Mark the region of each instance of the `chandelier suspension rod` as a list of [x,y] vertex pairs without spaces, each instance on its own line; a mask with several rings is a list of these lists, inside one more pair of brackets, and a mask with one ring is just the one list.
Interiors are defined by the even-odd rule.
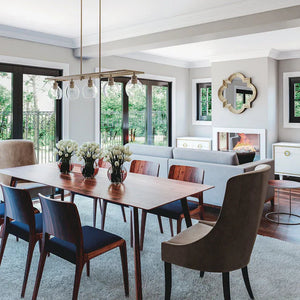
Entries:
[[[101,49],[102,51],[101,46],[101,20],[102,22],[101,13],[102,13],[101,6],[101,0],[99,0],[99,73],[101,73],[101,67],[102,69],[101,60]],[[99,76],[100,78],[101,80],[101,76]],[[101,84],[100,85],[101,87]]]
[[83,71],[83,0],[81,0],[80,17],[80,75],[82,75]]

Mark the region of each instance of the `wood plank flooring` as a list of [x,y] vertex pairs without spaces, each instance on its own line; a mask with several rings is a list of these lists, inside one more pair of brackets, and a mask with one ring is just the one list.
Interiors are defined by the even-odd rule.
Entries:
[[[277,211],[278,205],[277,193],[275,193],[275,204],[273,208],[270,202],[266,203],[264,209],[258,234],[298,244],[300,244],[300,225],[282,225],[273,223],[269,221],[265,218],[265,214],[273,211]],[[294,190],[292,193],[292,213],[300,215],[300,190]],[[205,220],[214,221],[217,219],[220,212],[219,208],[209,206],[205,206]],[[280,212],[289,212],[289,195],[286,191],[284,192],[281,191],[279,195],[280,201]],[[299,222],[300,222],[300,219],[292,219]]]

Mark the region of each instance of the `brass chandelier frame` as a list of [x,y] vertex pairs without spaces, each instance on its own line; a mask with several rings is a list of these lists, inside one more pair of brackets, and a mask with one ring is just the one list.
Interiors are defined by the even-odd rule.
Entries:
[[101,66],[102,68],[101,59],[101,4],[101,0],[99,0],[99,72],[87,73],[83,73],[83,0],[81,0],[80,3],[80,60],[80,74],[71,75],[54,77],[47,78],[47,80],[51,80],[57,82],[89,79],[96,78],[111,78],[123,76],[135,76],[138,74],[144,74],[144,72],[133,70],[124,69],[118,70],[109,71],[101,72]]

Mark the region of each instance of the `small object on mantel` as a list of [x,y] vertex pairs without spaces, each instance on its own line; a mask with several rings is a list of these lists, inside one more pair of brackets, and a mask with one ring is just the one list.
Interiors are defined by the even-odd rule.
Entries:
[[211,150],[212,140],[211,138],[201,137],[177,137],[176,140],[177,147],[182,148],[188,148],[206,150]]

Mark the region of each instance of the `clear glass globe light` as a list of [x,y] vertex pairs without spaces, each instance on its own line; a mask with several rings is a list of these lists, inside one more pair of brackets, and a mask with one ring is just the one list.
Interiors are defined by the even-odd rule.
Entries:
[[71,80],[69,85],[66,90],[66,95],[69,100],[75,100],[79,98],[80,92],[79,88],[76,86],[73,80]]
[[141,93],[143,90],[143,86],[141,82],[137,79],[136,75],[133,75],[131,79],[126,85],[126,92],[129,98],[130,97],[134,97],[137,93]]
[[83,97],[88,99],[95,98],[97,95],[98,91],[97,87],[93,84],[93,82],[90,77],[89,81],[88,79],[88,84],[85,86],[84,87],[82,93],[83,91]]
[[48,95],[51,99],[56,100],[62,99],[62,89],[59,87],[57,82],[54,82],[52,87],[50,89],[48,93]]
[[106,82],[103,88],[103,93],[105,97],[112,97],[117,96],[115,95],[119,93],[119,89],[118,85],[116,85],[113,78],[111,76],[108,80],[108,82]]

